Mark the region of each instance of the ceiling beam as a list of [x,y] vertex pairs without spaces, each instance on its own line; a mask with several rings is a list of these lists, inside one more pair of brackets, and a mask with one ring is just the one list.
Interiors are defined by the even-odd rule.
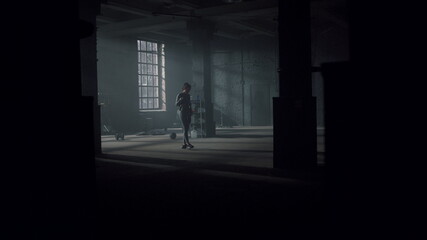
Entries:
[[228,21],[234,20],[255,19],[259,19],[260,17],[264,19],[268,19],[270,18],[272,19],[277,18],[278,13],[278,9],[275,7],[271,8],[269,8],[252,10],[244,12],[237,13],[233,13],[221,15],[216,15],[204,17],[205,18],[214,21]]
[[226,38],[234,40],[241,40],[242,38],[243,37],[239,35],[234,33],[231,33],[223,31],[217,31],[213,33],[215,34],[213,35]]
[[189,40],[188,34],[177,33],[167,32],[155,31],[151,31],[152,33],[161,35],[174,38],[187,41]]
[[199,6],[193,3],[183,0],[176,0],[174,3],[175,6],[185,9],[189,10],[193,10],[199,7]]
[[147,33],[139,34],[135,35],[136,38],[152,41],[174,42],[179,43],[188,43],[188,39],[185,39],[177,38],[173,36],[166,36],[166,35],[153,32],[145,32]]
[[198,16],[206,17],[211,16],[227,15],[231,14],[252,12],[257,10],[269,8],[277,8],[278,4],[278,0],[258,0],[254,1],[242,2],[232,4],[228,4],[212,7],[194,10],[194,14]]
[[98,31],[107,32],[122,31],[128,29],[135,29],[143,27],[147,27],[160,25],[170,23],[175,21],[175,18],[171,16],[157,16],[153,17],[140,19],[137,19],[125,21],[114,23],[100,27]]
[[117,22],[117,20],[109,17],[98,15],[97,17],[96,15],[96,20],[97,22],[108,23],[112,23]]
[[241,28],[253,31],[258,33],[261,34],[273,37],[277,36],[275,31],[268,30],[263,27],[249,22],[241,21],[232,21],[230,22],[232,25],[236,25],[240,27]]
[[134,15],[143,16],[145,17],[152,16],[152,13],[149,11],[137,8],[135,8],[120,4],[112,2],[111,2],[107,4],[103,3],[101,3],[101,7],[103,8],[107,8],[118,11],[129,13]]
[[[129,28],[124,28],[120,30],[116,30],[112,31],[105,30],[105,27],[107,27],[110,25],[100,26],[98,27],[99,31],[97,31],[105,36],[113,36],[128,35],[132,35],[140,33],[150,32],[154,31],[158,32],[158,31],[171,29],[176,30],[182,29],[185,30],[187,26],[186,21],[170,21],[162,22],[156,21],[158,22],[153,22],[145,24],[143,24],[137,27]],[[160,19],[155,18],[158,20]]]
[[[152,33],[169,37],[177,39],[188,42],[190,41],[190,39],[187,33],[185,30],[181,32],[161,31],[153,31],[149,32]],[[228,32],[217,29],[213,34],[216,36],[218,36],[230,39],[237,40],[241,40],[241,36],[239,34],[233,33]]]

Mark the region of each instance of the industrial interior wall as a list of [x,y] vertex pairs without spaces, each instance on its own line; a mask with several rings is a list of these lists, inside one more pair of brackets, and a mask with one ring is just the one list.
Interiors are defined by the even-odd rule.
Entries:
[[277,39],[272,37],[262,36],[255,36],[242,40],[234,40],[215,38],[212,43],[212,85],[214,109],[214,117],[217,126],[264,126],[272,125],[272,98],[278,96],[277,53]]
[[98,76],[98,101],[101,106],[101,124],[105,134],[104,124],[111,132],[124,132],[128,133],[133,132],[140,127],[138,111],[137,72],[137,63],[136,40],[131,38],[123,37],[98,37],[97,42]]
[[112,129],[113,132],[118,131],[133,134],[153,129],[160,129],[172,127],[180,127],[176,114],[176,108],[174,104],[176,94],[180,91],[183,83],[187,81],[191,82],[191,58],[187,45],[175,43],[165,43],[166,67],[166,111],[146,112],[140,112],[138,104],[137,46],[135,37],[98,37],[97,44],[98,70],[98,88],[99,102],[101,105],[101,126],[105,125]]

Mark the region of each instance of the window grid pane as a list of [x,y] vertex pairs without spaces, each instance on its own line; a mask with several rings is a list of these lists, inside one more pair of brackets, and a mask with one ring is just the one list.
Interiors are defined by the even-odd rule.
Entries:
[[147,74],[148,73],[147,70],[147,64],[141,64],[142,66],[142,74]]
[[152,109],[153,107],[153,102],[154,104],[153,98],[148,98],[148,108]]
[[153,75],[158,75],[158,66],[157,65],[153,65]]
[[154,100],[154,108],[159,108],[159,100],[160,99],[156,98]]
[[146,41],[141,41],[141,51],[146,51],[147,50],[146,47]]
[[144,52],[139,52],[138,56],[140,56],[138,58],[139,62],[144,63],[146,63],[146,53]]
[[147,74],[152,75],[153,75],[153,67],[150,63],[148,66],[147,64]]
[[[138,84],[139,88],[138,92],[139,96],[139,106],[140,110],[153,110],[160,109],[164,106],[165,102],[164,89],[164,68],[165,64],[164,49],[164,44],[157,44],[157,43],[140,40],[138,40]],[[161,69],[162,73],[163,74],[159,74]],[[159,79],[160,75],[161,75],[161,80]],[[161,67],[159,70],[159,64]]]
[[143,109],[146,109],[148,107],[148,103],[146,98],[144,98],[142,99],[143,105],[142,103]]
[[144,97],[148,97],[148,92],[147,87],[140,87],[142,88],[141,95],[139,96]]
[[153,88],[151,87],[147,87],[148,91],[148,97],[153,97]]
[[158,98],[159,96],[159,92],[158,87],[154,87],[153,90],[154,88],[154,93],[153,91],[154,97]]

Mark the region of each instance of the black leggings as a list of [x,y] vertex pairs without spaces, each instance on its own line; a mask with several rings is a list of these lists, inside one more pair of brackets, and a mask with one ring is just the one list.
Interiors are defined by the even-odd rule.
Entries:
[[191,114],[186,112],[178,111],[178,114],[180,118],[182,124],[183,130],[183,137],[184,145],[190,145],[188,133],[190,128],[191,118]]

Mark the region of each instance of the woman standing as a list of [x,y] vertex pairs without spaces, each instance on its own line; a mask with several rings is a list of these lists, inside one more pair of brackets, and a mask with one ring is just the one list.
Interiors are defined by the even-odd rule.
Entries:
[[179,93],[176,98],[176,105],[178,108],[178,114],[180,118],[183,128],[183,135],[184,142],[182,146],[182,149],[191,149],[195,147],[189,142],[189,138],[188,134],[190,126],[191,120],[192,110],[190,98],[190,94],[189,93],[191,89],[191,85],[190,84],[186,82],[184,84],[182,88],[182,92]]

